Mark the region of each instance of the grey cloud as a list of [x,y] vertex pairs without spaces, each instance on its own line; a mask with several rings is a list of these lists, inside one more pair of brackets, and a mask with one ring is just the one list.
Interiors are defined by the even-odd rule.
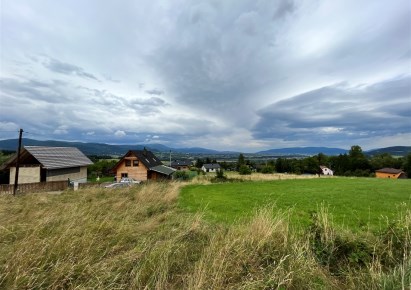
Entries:
[[278,77],[272,67],[276,60],[276,56],[272,46],[285,20],[283,16],[293,12],[293,4],[284,4],[287,9],[281,4],[291,1],[253,1],[249,0],[235,6],[227,5],[223,2],[210,4],[210,2],[194,3],[183,7],[174,26],[170,28],[170,38],[165,39],[153,53],[149,60],[151,64],[167,86],[167,90],[180,102],[190,106],[201,108],[215,113],[233,109],[238,110],[241,103],[244,108],[250,103],[250,96],[265,83]]
[[54,72],[55,72],[68,75],[76,75],[80,77],[96,80],[98,81],[98,78],[96,77],[92,74],[84,71],[84,69],[75,65],[59,61],[59,60],[52,58],[48,58],[43,64],[44,66]]
[[63,93],[64,89],[61,87],[65,85],[65,82],[57,81],[46,82],[37,80],[25,79],[24,80],[13,78],[0,78],[0,86],[2,89],[2,94],[5,98],[6,95],[12,96],[14,98],[22,98],[27,100],[31,102],[38,100],[44,101],[52,103],[59,103],[71,100],[68,96]]
[[296,96],[289,99],[277,102],[262,109],[257,112],[260,118],[253,130],[254,138],[293,140],[301,139],[311,144],[318,140],[329,141],[339,139],[352,139],[368,137],[378,137],[394,135],[400,133],[410,133],[411,116],[409,112],[411,105],[411,76],[385,81],[359,88],[351,88],[341,84],[325,87]]
[[151,95],[162,95],[165,93],[162,91],[157,89],[154,89],[150,90],[146,90],[145,92]]

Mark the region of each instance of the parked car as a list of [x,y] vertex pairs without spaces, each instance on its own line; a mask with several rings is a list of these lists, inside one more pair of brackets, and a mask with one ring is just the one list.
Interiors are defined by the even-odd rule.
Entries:
[[142,181],[135,180],[132,178],[121,178],[120,183],[125,183],[136,184],[140,184],[141,182]]
[[106,188],[121,188],[130,186],[130,183],[114,183],[104,186]]

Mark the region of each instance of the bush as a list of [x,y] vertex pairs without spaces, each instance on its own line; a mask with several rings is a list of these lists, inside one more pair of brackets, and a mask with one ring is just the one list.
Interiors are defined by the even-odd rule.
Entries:
[[239,174],[242,175],[250,175],[251,173],[251,169],[246,165],[241,165],[239,169]]
[[274,173],[274,168],[271,166],[265,166],[261,169],[261,173],[265,174],[269,174]]
[[174,174],[175,181],[176,180],[185,181],[189,179],[189,174],[188,176],[187,172],[183,171],[176,171]]

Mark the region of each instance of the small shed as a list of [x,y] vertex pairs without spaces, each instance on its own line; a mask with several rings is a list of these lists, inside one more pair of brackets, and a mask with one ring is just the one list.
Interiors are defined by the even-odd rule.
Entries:
[[221,168],[219,164],[215,163],[210,163],[212,164],[204,164],[201,169],[205,172],[216,172],[220,170],[221,170]]
[[[82,153],[78,148],[72,147],[57,147],[35,146],[26,146],[20,151],[19,174],[19,184],[29,183],[70,180],[81,183],[87,182],[87,166],[94,163]],[[0,169],[10,170],[10,184],[14,183],[16,168],[17,154],[14,154]]]
[[399,169],[391,168],[383,168],[375,171],[377,179],[378,178],[390,178],[395,179],[406,178],[405,172]]

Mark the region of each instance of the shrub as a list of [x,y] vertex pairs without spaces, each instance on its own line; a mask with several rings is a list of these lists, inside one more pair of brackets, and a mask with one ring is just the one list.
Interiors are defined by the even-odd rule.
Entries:
[[250,170],[249,166],[245,165],[241,165],[239,169],[239,174],[242,175],[250,175],[251,173],[251,168]]
[[269,174],[274,173],[274,169],[273,167],[268,165],[269,166],[265,166],[261,169],[261,173],[265,174]]
[[176,180],[185,181],[189,179],[189,174],[188,176],[187,172],[183,171],[176,171],[174,174],[175,181]]

